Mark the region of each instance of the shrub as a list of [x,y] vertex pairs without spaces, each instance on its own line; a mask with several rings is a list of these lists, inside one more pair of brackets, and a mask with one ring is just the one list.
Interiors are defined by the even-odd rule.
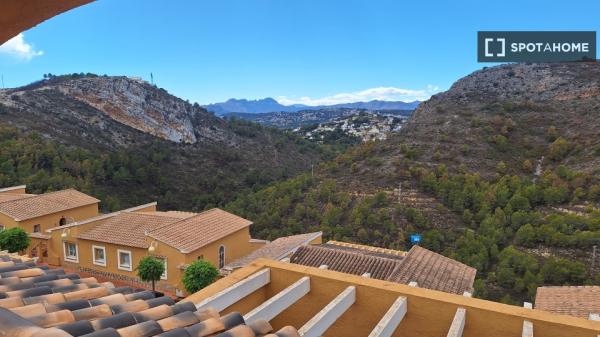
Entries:
[[155,281],[160,280],[162,274],[164,273],[165,269],[164,263],[160,260],[156,258],[150,256],[146,256],[141,259],[137,268],[136,267],[138,276],[142,281],[147,282],[152,282],[152,290],[155,291]]
[[18,227],[13,227],[0,232],[0,248],[3,250],[7,250],[11,253],[23,251],[28,247],[30,243],[30,239],[27,233],[22,229]]
[[182,281],[186,289],[189,293],[193,293],[198,291],[204,288],[216,280],[219,274],[218,270],[210,262],[203,260],[197,260],[190,265],[185,271]]

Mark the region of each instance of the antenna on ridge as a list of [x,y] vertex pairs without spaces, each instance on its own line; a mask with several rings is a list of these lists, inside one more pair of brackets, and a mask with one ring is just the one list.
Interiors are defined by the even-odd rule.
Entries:
[[2,89],[4,89],[5,88],[4,83],[4,81],[3,74],[1,75]]
[[151,77],[151,84],[154,85],[153,75],[152,71],[150,75]]

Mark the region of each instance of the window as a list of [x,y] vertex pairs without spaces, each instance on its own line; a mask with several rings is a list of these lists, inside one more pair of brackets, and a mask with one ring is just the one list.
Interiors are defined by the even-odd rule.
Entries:
[[59,226],[63,226],[66,225],[67,221],[68,220],[64,217],[62,217],[59,221]]
[[0,231],[4,230],[5,228],[6,227],[2,224],[0,224]]
[[93,262],[95,265],[106,266],[106,252],[105,247],[101,246],[97,246],[93,245],[92,247],[93,253]]
[[168,268],[167,263],[167,258],[165,257],[155,257],[159,260],[163,262],[164,267],[164,271],[160,278],[162,279],[160,280],[167,280],[167,273],[168,275],[167,268]]
[[204,259],[204,255],[199,255],[197,258],[197,260],[203,260]]
[[224,246],[220,246],[219,249],[219,268],[223,268],[225,264],[225,248]]
[[118,250],[118,268],[122,270],[132,271],[132,255],[131,251],[122,250]]
[[35,233],[39,233],[41,231],[40,228],[40,224],[35,224],[33,228],[33,232]]
[[78,252],[77,245],[74,243],[68,242],[64,242],[64,260],[68,262],[78,262]]

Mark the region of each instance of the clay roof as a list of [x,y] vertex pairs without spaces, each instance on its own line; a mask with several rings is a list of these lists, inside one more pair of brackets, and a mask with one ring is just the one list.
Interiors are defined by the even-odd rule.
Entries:
[[146,232],[181,220],[180,218],[148,214],[144,212],[125,212],[101,220],[92,228],[78,235],[79,239],[118,244],[131,247],[148,248],[149,245],[146,239]]
[[552,286],[550,287],[538,287],[535,300],[535,309],[543,310],[559,314],[575,316],[588,319],[590,314],[600,314],[600,286]]
[[[46,266],[36,265],[30,258],[0,253],[0,272],[4,281],[0,286],[0,325],[3,336],[38,337],[46,336],[63,337],[71,337],[91,334],[97,336],[154,336],[166,334],[172,336],[266,336],[275,330],[262,316],[247,322],[239,312],[220,313],[210,306],[199,308],[192,302],[186,301],[177,303],[169,296],[156,297],[155,292],[139,289],[134,289],[128,286],[116,287],[110,282],[99,283],[95,277],[81,278],[76,274],[66,274],[64,269],[50,269]],[[286,327],[277,332],[277,336],[298,336],[297,329]]]
[[318,267],[322,265],[327,265],[328,269],[351,274],[359,275],[370,273],[372,278],[385,280],[401,261],[401,257],[391,258],[378,256],[344,247],[340,247],[332,245],[314,245],[300,247],[291,258],[290,262],[313,267]]
[[473,292],[473,285],[476,274],[476,269],[468,266],[457,261],[418,246],[413,246],[406,256],[393,272],[389,276],[387,280],[406,284],[410,282],[417,282],[419,287],[442,291],[450,293],[461,294],[465,292]]
[[21,221],[59,212],[83,206],[100,202],[100,200],[73,189],[69,189],[60,191],[11,200],[0,202],[0,212],[5,214],[13,218],[17,221]]
[[346,245],[335,242],[317,246],[308,246],[299,248],[291,258],[290,262],[315,267],[326,264],[330,270],[359,275],[370,273],[372,278],[407,284],[414,281],[420,287],[463,295],[464,291],[473,292],[473,284],[475,279],[476,269],[416,245],[407,253],[392,250],[378,249],[372,247],[360,245]]
[[322,236],[322,232],[311,233],[282,237],[268,243],[262,247],[247,255],[228,264],[224,269],[231,270],[242,267],[259,258],[267,258],[277,260],[279,260],[288,256],[295,252],[299,247],[307,245],[312,241],[321,236]]
[[183,253],[189,253],[251,225],[251,221],[217,208],[215,208],[174,223],[173,223],[153,229],[148,232],[148,236],[171,246],[179,250]]

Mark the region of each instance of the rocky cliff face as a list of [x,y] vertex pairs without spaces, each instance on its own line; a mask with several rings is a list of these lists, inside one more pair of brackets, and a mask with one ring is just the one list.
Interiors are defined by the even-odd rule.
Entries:
[[192,105],[144,81],[125,77],[88,76],[82,77],[71,76],[55,78],[39,82],[29,86],[0,92],[0,102],[11,106],[27,109],[34,103],[28,97],[53,95],[60,96],[65,99],[76,100],[103,113],[112,120],[146,133],[178,143],[195,143],[201,139],[223,140],[228,138],[226,128],[222,120],[209,113],[198,105]]

